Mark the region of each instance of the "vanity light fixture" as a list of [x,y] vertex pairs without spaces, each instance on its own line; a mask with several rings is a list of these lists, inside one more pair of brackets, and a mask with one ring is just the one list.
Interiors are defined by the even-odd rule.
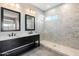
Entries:
[[16,8],[14,9],[20,9],[20,5],[16,3],[5,3],[0,5],[2,5],[2,7],[4,7],[8,8],[8,7],[12,9]]
[[27,10],[26,8],[26,13],[33,15],[37,14],[36,13],[33,9],[29,8]]

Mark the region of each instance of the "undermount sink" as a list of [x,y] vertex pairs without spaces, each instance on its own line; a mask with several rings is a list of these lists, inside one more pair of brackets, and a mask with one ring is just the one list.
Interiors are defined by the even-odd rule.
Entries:
[[33,35],[38,35],[38,33],[29,33],[28,36]]
[[31,31],[27,34],[33,34],[33,32]]

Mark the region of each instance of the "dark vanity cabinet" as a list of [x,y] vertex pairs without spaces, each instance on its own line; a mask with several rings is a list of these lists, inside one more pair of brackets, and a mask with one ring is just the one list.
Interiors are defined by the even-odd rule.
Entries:
[[27,51],[27,49],[32,47],[35,46],[40,46],[40,35],[39,34],[37,35],[33,35],[25,37],[23,37],[12,39],[1,41],[0,42],[0,55],[3,56],[8,56],[6,55],[11,56],[17,55],[23,52],[23,51]]

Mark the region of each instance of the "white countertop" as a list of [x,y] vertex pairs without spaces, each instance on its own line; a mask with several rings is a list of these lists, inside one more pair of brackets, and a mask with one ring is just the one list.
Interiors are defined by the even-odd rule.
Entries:
[[1,36],[3,37],[0,37],[0,41],[8,40],[17,38],[29,36],[36,35],[38,35],[38,33],[27,34],[25,33],[23,34],[16,34],[16,36],[10,37],[9,38],[8,34],[4,35]]

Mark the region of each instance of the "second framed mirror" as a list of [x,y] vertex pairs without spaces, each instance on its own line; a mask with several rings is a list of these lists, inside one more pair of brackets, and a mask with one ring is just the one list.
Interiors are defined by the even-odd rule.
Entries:
[[26,31],[30,31],[35,30],[35,17],[30,15],[25,14],[25,29]]

